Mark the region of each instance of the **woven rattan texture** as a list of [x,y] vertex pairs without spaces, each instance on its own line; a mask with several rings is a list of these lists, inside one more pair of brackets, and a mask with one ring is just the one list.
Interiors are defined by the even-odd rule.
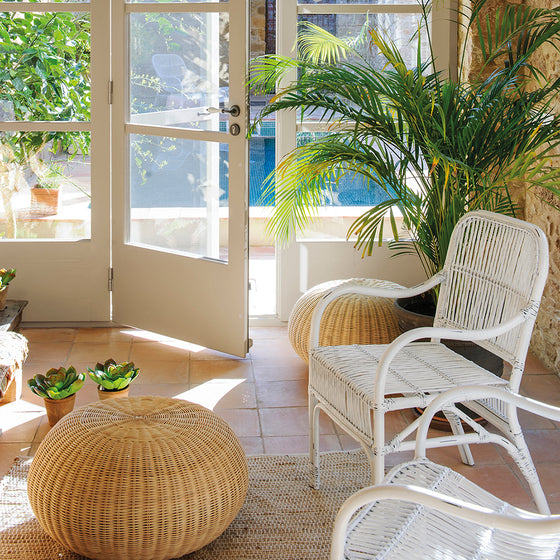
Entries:
[[[459,520],[436,510],[407,501],[383,500],[369,505],[357,513],[352,528],[347,537],[345,559],[350,560],[361,560],[365,558],[389,560],[402,560],[411,558],[467,560],[546,560],[558,559],[560,552],[560,538],[558,534],[542,535],[538,536],[488,527],[464,520]],[[425,460],[406,463],[397,467],[388,475],[386,482],[421,487],[474,504],[487,508],[492,511],[522,518],[528,514],[508,504],[482,489],[458,473],[446,467]]]
[[[324,484],[320,490],[313,490],[309,484],[309,455],[285,455],[248,457],[249,487],[246,500],[238,515],[222,535],[205,547],[183,558],[182,560],[324,560],[328,558],[334,518],[345,499],[369,482],[369,468],[363,452],[325,453],[322,457]],[[0,560],[84,560],[81,556],[66,550],[43,531],[33,515],[25,489],[29,461],[19,459],[6,477],[0,482]]]
[[[325,311],[321,321],[320,346],[359,344],[383,344],[392,342],[401,332],[394,312],[392,299],[372,297],[356,294],[346,294],[332,302]],[[318,302],[328,290],[336,286],[354,285],[359,286],[397,288],[397,284],[382,280],[357,278],[359,279],[339,280],[322,283],[309,290],[299,298],[291,312],[288,324],[288,337],[293,348],[302,359],[308,362],[310,325],[313,313]]]
[[180,400],[161,397],[136,397],[105,401],[78,409],[58,422],[40,445],[30,470],[28,481],[28,495],[35,515],[46,532],[65,547],[85,556],[97,559],[163,560],[180,556],[206,545],[226,529],[242,506],[247,490],[248,479],[246,459],[238,439],[226,422],[204,407]]

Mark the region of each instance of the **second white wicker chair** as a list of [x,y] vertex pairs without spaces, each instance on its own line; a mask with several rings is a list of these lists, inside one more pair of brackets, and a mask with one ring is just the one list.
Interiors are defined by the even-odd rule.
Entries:
[[331,560],[400,560],[411,557],[420,560],[448,559],[457,560],[557,560],[560,556],[560,516],[540,515],[516,508],[487,492],[449,468],[434,463],[425,458],[425,440],[430,420],[439,409],[467,397],[475,399],[491,396],[512,407],[518,407],[560,422],[560,409],[512,394],[503,389],[476,386],[451,390],[439,396],[425,411],[419,427],[416,445],[416,460],[394,467],[381,484],[364,489],[351,496],[340,509],[335,523],[331,551]]
[[[319,411],[323,410],[339,425],[361,443],[368,456],[372,471],[372,483],[378,484],[384,476],[384,456],[390,452],[414,449],[414,441],[408,439],[418,426],[418,419],[389,440],[385,440],[385,415],[388,411],[427,406],[442,391],[466,385],[504,386],[518,393],[532,331],[548,270],[548,245],[543,233],[536,225],[483,210],[466,214],[455,227],[443,270],[418,287],[395,290],[346,286],[329,291],[317,306],[312,319],[310,347],[309,393],[310,452],[315,474],[315,485],[319,486]],[[433,327],[418,328],[403,334],[388,345],[319,346],[319,327],[323,311],[332,300],[351,291],[379,297],[407,297],[419,294],[439,285],[439,297]],[[505,406],[491,399],[477,399],[467,405],[503,432],[514,444],[514,458],[525,471],[540,511],[547,512],[546,501],[519,425],[515,407]],[[510,379],[501,378],[469,361],[440,343],[440,339],[471,340],[512,365]],[[455,409],[446,413],[454,432],[453,436],[428,440],[428,446],[463,444],[459,447],[464,463],[474,464],[467,444],[488,440],[489,431],[475,424],[473,433],[465,434],[460,419],[474,425],[461,410]],[[430,342],[416,342],[428,338]]]

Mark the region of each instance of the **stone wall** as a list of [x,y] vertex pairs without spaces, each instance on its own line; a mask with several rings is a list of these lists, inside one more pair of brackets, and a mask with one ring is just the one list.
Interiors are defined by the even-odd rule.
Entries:
[[[523,196],[522,205],[525,219],[540,226],[547,235],[550,249],[550,264],[549,275],[531,343],[531,349],[544,364],[556,372],[560,372],[560,210],[557,200],[546,192],[532,192]],[[560,76],[560,54],[551,48],[540,52],[537,59],[533,61],[546,75],[552,78]],[[463,78],[475,75],[480,68],[481,64],[480,52],[471,44],[466,44],[466,70],[463,74]],[[557,0],[517,0],[517,3],[523,3],[532,7],[551,8],[557,5]],[[489,0],[485,8],[486,12],[491,14],[501,5],[506,3],[502,0]],[[459,31],[459,42],[464,41],[464,37]],[[467,0],[463,0],[463,8],[468,7]],[[560,112],[560,99],[556,109]]]

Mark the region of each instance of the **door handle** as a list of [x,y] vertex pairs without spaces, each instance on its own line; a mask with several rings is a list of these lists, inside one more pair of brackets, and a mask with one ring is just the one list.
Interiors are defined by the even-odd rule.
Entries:
[[234,105],[230,107],[232,108],[224,108],[208,107],[207,110],[208,113],[229,113],[232,117],[236,117],[240,115],[241,111],[239,106],[238,105]]

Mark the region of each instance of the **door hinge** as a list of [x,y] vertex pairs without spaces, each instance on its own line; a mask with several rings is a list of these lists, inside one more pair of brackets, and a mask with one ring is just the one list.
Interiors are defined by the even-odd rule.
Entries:
[[113,82],[111,79],[108,83],[108,103],[111,105],[113,101]]
[[111,292],[113,291],[113,277],[114,279],[113,273],[113,269],[111,266],[108,270],[108,291]]

